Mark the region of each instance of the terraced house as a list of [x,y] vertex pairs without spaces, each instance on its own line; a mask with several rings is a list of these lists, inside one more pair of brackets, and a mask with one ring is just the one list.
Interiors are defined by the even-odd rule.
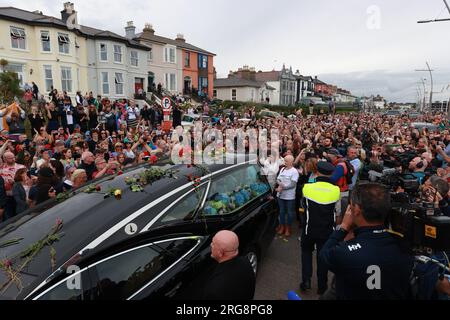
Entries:
[[134,29],[127,33],[127,36],[150,48],[151,52],[148,59],[151,69],[148,74],[148,83],[150,88],[153,81],[156,85],[161,84],[168,91],[172,93],[178,93],[191,94],[195,92],[200,96],[205,96],[212,97],[213,93],[214,66],[213,62],[215,54],[212,53],[188,43],[182,34],[178,34],[176,38],[172,39],[156,35],[153,26],[148,22],[141,33],[134,35]]
[[258,71],[255,76],[256,81],[262,82],[266,82],[269,86],[275,89],[273,102],[274,105],[292,106],[295,104],[297,92],[296,93],[297,84],[297,80],[295,76],[292,71],[292,68],[287,69],[284,65],[281,71],[272,71],[266,72]]
[[54,87],[74,95],[77,90],[88,91],[87,74],[88,70],[87,45],[87,38],[81,30],[74,29],[70,30],[62,19],[52,17],[44,15],[40,12],[31,12],[11,7],[0,7],[0,59],[6,59],[9,63],[6,70],[17,72],[21,85],[34,81],[39,87],[41,92],[47,93]]
[[149,91],[160,83],[166,89],[172,93],[191,92],[196,89],[197,93],[213,97],[213,54],[190,44],[180,35],[174,40],[155,35],[153,27],[147,23],[142,33],[135,34],[136,28],[131,20],[125,28],[125,37],[109,31],[77,24],[77,13],[73,3],[66,2],[59,18],[48,16],[39,11],[32,12],[12,7],[0,7],[0,59],[6,59],[9,63],[6,69],[17,73],[22,84],[34,82],[38,85],[41,93],[47,95],[52,88],[65,91],[73,97],[78,90],[84,93],[90,91],[94,93],[112,98],[131,98],[140,91]]

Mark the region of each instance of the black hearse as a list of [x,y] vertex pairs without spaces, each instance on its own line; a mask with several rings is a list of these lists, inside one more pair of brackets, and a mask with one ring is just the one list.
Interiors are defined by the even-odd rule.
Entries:
[[215,263],[210,256],[210,245],[212,238],[218,231],[225,229],[236,231],[240,239],[240,254],[248,257],[255,271],[274,235],[277,222],[276,204],[271,195],[270,187],[257,164],[246,162],[241,164],[227,165],[196,166],[178,165],[143,166],[130,169],[120,175],[98,181],[56,201],[51,201],[28,211],[0,225],[0,299],[63,300],[146,299],[200,299],[201,287]]

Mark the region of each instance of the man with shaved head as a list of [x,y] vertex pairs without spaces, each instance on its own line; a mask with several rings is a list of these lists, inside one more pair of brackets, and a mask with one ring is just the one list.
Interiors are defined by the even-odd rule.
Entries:
[[212,274],[208,279],[203,290],[203,299],[208,300],[253,300],[255,289],[255,285],[256,279],[254,271],[247,257],[239,256],[239,240],[237,235],[231,231],[221,231],[213,237],[211,244],[211,257],[219,263],[215,268]]

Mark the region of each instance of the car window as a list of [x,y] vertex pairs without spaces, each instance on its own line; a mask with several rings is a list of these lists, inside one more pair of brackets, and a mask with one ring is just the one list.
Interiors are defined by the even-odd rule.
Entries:
[[38,300],[52,300],[67,301],[71,300],[76,301],[83,300],[83,285],[81,279],[81,273],[73,275],[68,278],[67,279],[48,291],[44,294],[39,297]]
[[195,190],[191,192],[180,200],[165,213],[161,219],[158,224],[172,222],[178,220],[182,221],[189,219],[193,217],[201,202],[204,196],[206,189],[206,185],[204,185]]
[[246,166],[213,181],[212,181],[205,205],[202,210],[202,215],[207,216],[228,215],[234,213],[239,209],[270,190],[270,187],[265,180],[260,174],[258,166],[254,165],[255,166]]
[[197,239],[181,239],[168,241],[156,244],[152,244],[134,249],[121,254],[116,255],[100,263],[95,266],[95,273],[98,279],[95,286],[95,298],[101,300],[121,300],[129,298],[145,286],[155,280],[160,275],[192,249],[197,244]]
[[185,122],[194,122],[194,118],[193,118],[189,116],[184,116],[182,121]]

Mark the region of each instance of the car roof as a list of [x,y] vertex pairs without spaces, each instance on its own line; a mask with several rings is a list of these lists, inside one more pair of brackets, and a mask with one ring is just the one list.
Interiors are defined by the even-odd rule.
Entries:
[[[189,168],[185,165],[177,165],[170,168],[177,171],[177,179],[165,178],[145,187],[145,192],[141,193],[132,192],[125,179],[146,170],[148,166],[141,166],[130,170],[119,176],[99,181],[98,185],[105,191],[109,188],[122,188],[122,200],[117,200],[113,197],[104,200],[104,195],[95,193],[91,194],[86,193],[83,188],[70,198],[60,203],[53,201],[49,204],[45,204],[42,213],[42,205],[35,210],[31,210],[0,225],[0,245],[12,240],[19,240],[16,244],[1,248],[0,260],[12,258],[46,237],[51,231],[58,219],[62,220],[61,238],[51,245],[56,250],[55,266],[60,267],[79,254],[86,256],[92,255],[106,248],[130,238],[124,229],[130,222],[135,223],[142,228],[162,210],[172,198],[193,189],[193,183],[188,180],[188,175],[201,176],[204,169],[194,166]],[[27,268],[27,272],[23,276],[22,282],[27,286],[36,281],[40,283],[52,273],[50,254],[50,247],[46,246],[34,258]],[[246,163],[233,165],[218,164],[205,167],[215,176]],[[3,295],[7,297],[16,297],[19,293],[16,286],[12,285]],[[6,279],[3,271],[0,275],[0,287]],[[159,168],[166,169],[170,166],[163,166]],[[208,177],[204,175],[203,179],[207,181]]]

